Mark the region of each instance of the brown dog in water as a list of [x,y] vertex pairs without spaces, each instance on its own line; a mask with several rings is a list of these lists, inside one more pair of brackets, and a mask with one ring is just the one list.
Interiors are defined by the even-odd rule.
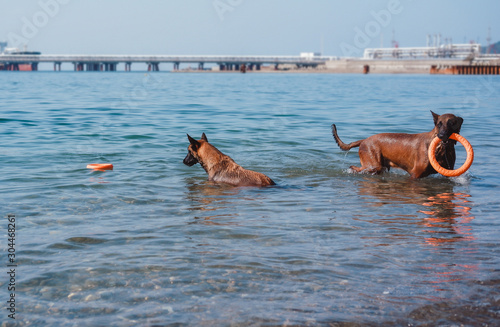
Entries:
[[431,165],[428,158],[428,149],[431,142],[437,135],[442,141],[438,146],[436,152],[436,159],[441,166],[447,169],[453,169],[456,160],[455,147],[456,141],[448,139],[452,133],[459,133],[463,122],[463,118],[450,114],[438,115],[431,111],[434,119],[434,129],[429,132],[416,134],[394,133],[387,133],[377,134],[361,140],[347,144],[343,143],[338,136],[335,124],[332,124],[332,133],[336,142],[342,150],[346,151],[359,146],[359,154],[361,167],[350,166],[350,168],[357,172],[365,172],[373,174],[379,174],[386,170],[388,171],[391,167],[404,169],[409,173],[411,178],[420,178],[437,173]]
[[245,169],[237,164],[228,156],[219,151],[217,148],[209,143],[204,132],[200,140],[195,140],[187,134],[190,144],[188,148],[188,153],[183,162],[186,166],[192,166],[198,162],[209,175],[208,180],[212,181],[225,183],[237,186],[264,186],[275,185],[274,181],[267,176],[261,173],[252,171]]

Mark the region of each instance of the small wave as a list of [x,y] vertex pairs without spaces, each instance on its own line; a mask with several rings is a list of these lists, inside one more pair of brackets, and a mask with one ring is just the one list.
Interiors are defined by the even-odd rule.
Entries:
[[65,240],[67,241],[65,242],[80,244],[101,244],[107,242],[107,240],[97,238],[87,237],[73,237]]
[[138,139],[154,139],[154,137],[146,135],[126,135],[122,137],[125,139],[133,140]]
[[72,244],[64,243],[55,243],[48,246],[49,249],[55,249],[68,250],[77,249],[81,247]]
[[469,172],[466,172],[466,173],[456,177],[451,178],[452,181],[457,184],[462,185],[468,185],[473,177]]

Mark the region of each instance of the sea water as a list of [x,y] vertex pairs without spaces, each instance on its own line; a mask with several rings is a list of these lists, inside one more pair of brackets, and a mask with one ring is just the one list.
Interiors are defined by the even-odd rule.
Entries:
[[[414,325],[498,324],[500,253],[499,202],[500,84],[499,76],[478,76],[191,73],[1,72],[0,77],[0,188],[2,267],[0,282],[1,320],[6,325],[34,326],[239,325],[324,325],[338,323]],[[439,114],[453,113],[464,118],[461,134],[474,146],[475,160],[470,170],[456,179],[435,175],[419,180],[410,180],[407,173],[396,169],[379,176],[351,174],[349,166],[360,164],[356,149],[343,153],[332,139],[331,124],[335,123],[343,142],[350,142],[383,132],[419,133],[433,129],[431,110]],[[186,133],[198,139],[205,132],[210,142],[242,166],[268,175],[279,185],[265,188],[235,187],[211,183],[200,166],[187,167],[182,163],[188,144]],[[113,163],[114,170],[96,171],[85,168],[89,163]],[[15,244],[9,243],[8,217],[15,218]],[[15,297],[15,320],[8,316],[11,292]],[[9,269],[15,269],[15,291],[9,291]],[[457,144],[457,166],[465,161],[464,148]],[[8,268],[9,248],[15,248],[15,268]]]

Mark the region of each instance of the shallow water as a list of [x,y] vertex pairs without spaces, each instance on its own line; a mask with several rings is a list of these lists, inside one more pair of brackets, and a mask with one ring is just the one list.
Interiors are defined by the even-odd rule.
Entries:
[[[496,76],[339,75],[322,74],[259,74],[83,73],[65,72],[11,73],[0,73],[0,130],[1,214],[16,216],[17,302],[17,323],[24,326],[118,325],[122,326],[178,324],[197,325],[315,325],[359,323],[373,325],[441,324],[495,325],[499,320],[500,297],[499,198],[500,78]],[[424,132],[434,127],[429,109],[440,114],[450,112],[465,118],[461,133],[474,145],[475,161],[468,173],[458,178],[431,177],[412,182],[405,172],[395,170],[380,176],[352,175],[347,167],[360,164],[356,150],[341,152],[331,137],[330,124],[336,123],[340,137],[347,143],[379,132]],[[209,183],[201,166],[188,167],[182,164],[188,145],[186,133],[197,138],[205,131],[209,141],[244,167],[265,173],[279,184],[268,188],[237,188]],[[86,169],[87,163],[112,162],[115,169],[99,172]],[[7,222],[2,233],[3,263],[7,260]],[[7,278],[0,279],[0,295],[8,300]],[[457,145],[458,163],[464,162],[464,149]],[[1,311],[1,321],[11,323],[6,309]]]

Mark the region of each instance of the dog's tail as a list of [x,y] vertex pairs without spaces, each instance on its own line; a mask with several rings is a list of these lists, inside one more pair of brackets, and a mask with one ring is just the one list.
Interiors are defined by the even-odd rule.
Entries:
[[332,134],[336,142],[342,150],[347,151],[355,147],[359,147],[363,140],[359,140],[348,144],[345,144],[338,136],[335,124],[332,124]]

